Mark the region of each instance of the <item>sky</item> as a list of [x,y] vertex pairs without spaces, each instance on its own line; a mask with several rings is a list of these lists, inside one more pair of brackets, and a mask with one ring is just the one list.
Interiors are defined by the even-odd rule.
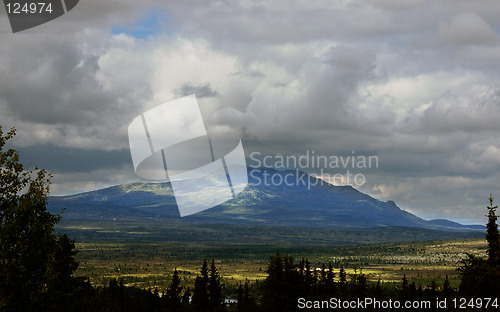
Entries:
[[[377,156],[378,166],[370,168],[351,168],[350,173],[363,174],[367,181],[356,189],[382,200],[394,200],[399,207],[426,219],[445,218],[464,223],[484,223],[489,194],[500,197],[500,21],[500,1],[437,1],[395,1],[383,0],[361,1],[226,1],[176,0],[170,1],[84,0],[68,13],[50,22],[22,32],[12,33],[4,6],[0,8],[0,124],[5,130],[15,126],[18,133],[10,145],[21,152],[23,162],[29,167],[39,166],[53,172],[51,195],[72,194],[141,180],[135,175],[129,150],[127,128],[135,117],[160,104],[187,95],[196,94],[208,128],[237,131],[242,140],[248,163],[252,165],[250,155],[299,157],[308,153],[326,156]],[[324,172],[306,167],[307,172],[318,174],[344,174],[347,168],[325,168]]]

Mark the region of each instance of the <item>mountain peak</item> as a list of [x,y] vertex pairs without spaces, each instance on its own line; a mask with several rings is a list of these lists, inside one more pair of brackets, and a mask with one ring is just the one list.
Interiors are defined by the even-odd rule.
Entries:
[[462,230],[461,225],[457,223],[453,225],[427,221],[398,208],[394,201],[382,202],[358,191],[351,186],[336,186],[297,170],[278,170],[270,168],[253,168],[248,171],[249,175],[249,183],[245,189],[233,199],[213,208],[183,218],[179,216],[175,198],[170,183],[133,183],[70,196],[49,197],[49,208],[55,210],[66,207],[65,218],[152,218],[186,220],[191,222],[233,224],[267,225],[301,227],[338,228],[363,228],[383,226],[398,226],[453,230]]

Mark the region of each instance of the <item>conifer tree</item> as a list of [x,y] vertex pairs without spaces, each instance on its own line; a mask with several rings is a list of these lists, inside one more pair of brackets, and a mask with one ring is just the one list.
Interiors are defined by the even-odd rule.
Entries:
[[208,270],[207,261],[205,258],[200,271],[201,276],[197,276],[195,280],[195,284],[193,296],[192,301],[193,306],[195,306],[196,310],[202,312],[209,311],[209,306],[208,283]]
[[334,296],[335,292],[335,283],[334,278],[335,280],[335,275],[331,262],[329,262],[328,270],[327,274],[326,285],[326,289],[330,297]]
[[209,283],[208,286],[209,304],[211,311],[215,311],[224,305],[224,298],[222,295],[222,279],[216,267],[213,258],[210,269]]
[[449,281],[448,276],[447,274],[444,282],[443,285],[442,293],[444,298],[450,298],[451,294],[451,290]]
[[487,230],[485,236],[488,243],[488,259],[479,258],[472,254],[468,254],[466,258],[462,260],[462,265],[457,269],[460,273],[461,278],[460,289],[461,295],[468,297],[496,297],[500,291],[500,239],[497,222],[497,217],[495,211],[499,207],[493,204],[493,198],[490,193],[488,211],[488,216]]
[[279,250],[278,250],[276,254],[270,256],[269,262],[266,271],[268,275],[264,282],[263,288],[262,301],[262,307],[264,311],[283,311],[284,307],[283,306],[290,294],[286,294],[284,290],[285,286],[284,265],[283,259]]
[[402,286],[400,294],[400,297],[401,301],[405,301],[409,299],[409,287],[408,280],[406,276],[407,275],[404,275],[402,281]]
[[340,297],[342,298],[346,298],[347,294],[347,275],[342,265],[341,266],[339,272],[339,287]]
[[167,290],[168,306],[170,307],[171,311],[179,311],[180,309],[181,299],[181,295],[182,289],[180,277],[179,277],[177,269],[175,268],[171,283],[170,284]]
[[383,295],[383,290],[381,286],[381,282],[380,277],[379,278],[376,285],[375,285],[373,293],[373,297],[377,299],[381,299]]
[[498,207],[497,205],[493,205],[493,199],[494,199],[490,193],[488,211],[488,221],[487,225],[486,239],[488,243],[488,259],[491,265],[500,264],[500,236],[497,223],[497,217],[495,212]]

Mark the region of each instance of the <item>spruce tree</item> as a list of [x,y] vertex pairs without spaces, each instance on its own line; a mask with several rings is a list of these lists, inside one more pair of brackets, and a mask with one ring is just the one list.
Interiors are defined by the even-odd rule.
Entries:
[[347,275],[342,265],[341,266],[339,272],[339,287],[340,297],[344,299],[347,297]]
[[197,276],[195,280],[195,284],[192,302],[196,309],[196,311],[204,312],[205,311],[209,311],[209,306],[208,283],[208,270],[207,261],[205,258],[200,271],[201,276]]
[[488,211],[488,222],[486,226],[487,227],[487,231],[485,236],[488,243],[488,258],[491,265],[500,264],[500,236],[497,223],[497,217],[495,212],[498,207],[497,205],[493,205],[493,199],[494,199],[490,193]]
[[405,301],[409,299],[409,287],[408,280],[406,276],[407,275],[404,275],[402,281],[402,287],[400,293],[400,299],[401,301]]
[[333,297],[335,293],[335,283],[334,278],[335,280],[335,275],[331,262],[329,262],[328,270],[327,275],[326,283],[325,284],[327,292],[330,297]]
[[209,283],[208,286],[209,304],[211,311],[215,311],[224,305],[224,298],[222,294],[222,279],[216,267],[213,258],[210,269]]
[[442,293],[444,298],[450,298],[451,294],[451,290],[449,281],[448,276],[447,274],[444,282],[443,285]]
[[487,230],[485,236],[488,243],[488,247],[487,251],[488,259],[479,258],[472,254],[468,254],[466,258],[462,260],[462,265],[457,269],[460,273],[461,277],[460,290],[462,296],[471,297],[496,297],[500,291],[500,245],[497,218],[495,211],[499,207],[493,204],[493,198],[490,193],[488,211],[488,216]]
[[269,262],[266,271],[268,275],[264,282],[262,298],[262,307],[263,311],[284,311],[283,304],[287,299],[287,295],[284,291],[285,284],[284,281],[284,266],[283,259],[279,250],[278,250],[276,254],[270,256]]
[[171,311],[179,311],[180,309],[181,299],[181,295],[182,289],[180,277],[179,277],[177,269],[175,268],[171,283],[170,284],[168,289],[167,290],[168,306],[170,307]]

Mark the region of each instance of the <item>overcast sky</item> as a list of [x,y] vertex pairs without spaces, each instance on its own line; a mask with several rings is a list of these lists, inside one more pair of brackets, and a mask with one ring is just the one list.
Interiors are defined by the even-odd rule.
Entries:
[[[350,170],[366,175],[366,183],[357,189],[381,200],[394,200],[398,206],[426,219],[445,218],[461,222],[485,223],[487,199],[491,192],[500,198],[500,1],[393,1],[385,0],[363,1],[180,1],[84,0],[62,17],[32,29],[12,34],[4,7],[0,8],[0,124],[5,128],[16,127],[19,133],[12,144],[22,152],[25,163],[45,168],[54,172],[52,195],[69,194],[140,180],[134,172],[128,146],[127,127],[134,118],[145,111],[169,100],[196,92],[208,128],[233,128],[240,134],[246,154],[257,152],[263,155],[301,155],[313,150],[318,155],[377,155],[379,168]],[[346,173],[344,169],[329,173]]]

